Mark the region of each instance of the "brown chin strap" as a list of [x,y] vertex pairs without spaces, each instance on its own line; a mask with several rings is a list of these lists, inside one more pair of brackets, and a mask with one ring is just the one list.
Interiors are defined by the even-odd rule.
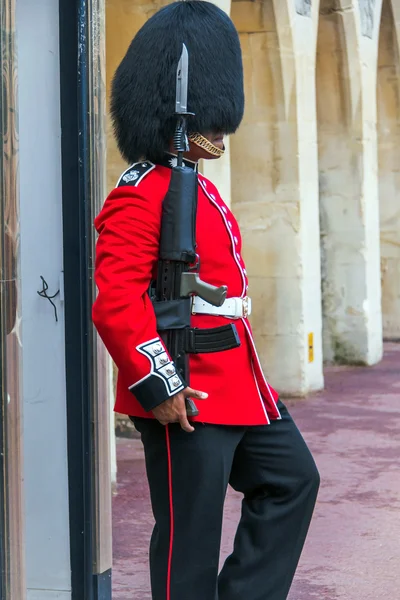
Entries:
[[192,143],[206,151],[209,154],[216,157],[221,157],[224,153],[226,149],[221,149],[217,147],[199,133],[193,133],[189,135],[189,139]]

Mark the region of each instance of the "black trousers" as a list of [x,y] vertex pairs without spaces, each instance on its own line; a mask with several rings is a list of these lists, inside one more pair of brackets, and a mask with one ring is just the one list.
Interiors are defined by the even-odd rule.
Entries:
[[[280,401],[279,408],[283,419],[269,425],[248,427],[196,424],[194,433],[185,433],[177,423],[164,427],[155,420],[133,419],[142,436],[155,525],[150,546],[150,568],[153,600],[286,600],[290,588],[311,520],[319,485],[319,475],[313,459],[302,437],[285,406]],[[218,570],[224,501],[228,484],[243,494],[242,512],[235,539],[233,552],[227,559],[220,574]]]

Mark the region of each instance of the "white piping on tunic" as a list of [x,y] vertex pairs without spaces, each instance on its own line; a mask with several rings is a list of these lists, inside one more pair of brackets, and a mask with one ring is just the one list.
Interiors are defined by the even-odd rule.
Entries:
[[137,181],[135,184],[135,187],[137,187],[144,177],[148,175],[148,174],[156,168],[156,165],[152,163],[148,163],[152,166],[147,170],[143,173],[143,174]]
[[[150,372],[142,378],[129,387],[129,391],[133,391],[135,387],[143,382],[153,375],[159,378],[164,384],[169,397],[171,397],[184,389],[184,385],[179,377],[180,385],[175,389],[171,390],[168,382],[169,380],[162,374],[158,373],[155,367],[155,362],[154,358],[143,348],[153,343],[160,343],[165,353],[166,349],[161,339],[159,338],[154,338],[143,343],[138,345],[135,349],[149,360],[150,364]],[[168,364],[173,364],[171,360]]]
[[267,424],[270,424],[270,421],[267,410],[266,410],[262,395],[260,391],[256,376],[255,375],[253,361],[251,361],[252,370],[254,379],[259,396],[260,400],[263,410],[265,416],[267,421]]
[[[241,266],[237,258],[237,254],[235,248],[234,237],[228,224],[225,214],[224,207],[220,207],[213,196],[207,191],[203,183],[199,178],[199,182],[203,190],[206,195],[218,210],[223,218],[227,230],[230,236],[231,240],[234,258],[241,274],[243,285],[242,296],[243,298],[246,291],[246,280]],[[245,319],[241,319],[245,326],[249,337],[264,381],[274,404],[276,405],[275,401],[268,384],[264,376],[258,356],[252,336]],[[270,421],[265,406],[263,398],[258,385],[257,379],[255,375],[253,364],[252,363],[253,376],[256,384],[263,410],[269,424]],[[276,407],[279,417],[277,418],[282,419],[278,408]]]
[[137,181],[135,181],[134,187],[137,187],[138,185],[144,177],[148,175],[150,172],[156,168],[156,165],[152,163],[149,161],[140,161],[136,163],[135,163],[130,166],[121,174],[115,187],[118,187],[124,175],[132,169],[137,165],[143,165],[144,163],[148,164],[149,168],[143,173],[141,177],[139,177]]
[[201,179],[198,180],[203,190],[206,195],[217,209],[220,213],[223,219],[230,237],[233,251],[233,255],[236,263],[239,269],[241,275],[243,287],[241,297],[243,298],[245,294],[246,288],[246,282],[244,274],[241,266],[238,260],[235,246],[234,237],[228,223],[223,207],[220,207],[216,201],[214,196],[207,191]]
[[135,387],[149,378],[154,373],[150,372],[145,376],[143,377],[134,384],[133,384],[127,388],[131,391],[132,391]]
[[276,407],[279,416],[278,419],[282,419],[281,415],[274,398],[269,385],[266,379],[265,378],[262,368],[258,355],[254,342],[253,338],[245,319],[241,319],[248,333],[254,352],[263,380],[267,388],[271,398]]
[[120,176],[115,186],[116,187],[118,187],[120,182],[121,182],[122,177],[131,169],[138,163],[134,163],[125,170]]

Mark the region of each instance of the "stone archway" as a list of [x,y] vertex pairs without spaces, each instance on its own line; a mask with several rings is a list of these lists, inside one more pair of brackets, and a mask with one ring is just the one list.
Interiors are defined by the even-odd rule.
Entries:
[[[242,47],[245,79],[246,108],[244,118],[240,128],[231,141],[232,165],[232,201],[237,212],[241,212],[244,204],[253,207],[257,204],[258,211],[252,211],[258,218],[262,218],[261,211],[267,211],[271,202],[276,202],[281,189],[285,169],[291,169],[285,162],[291,158],[284,151],[285,123],[286,119],[284,98],[283,77],[278,34],[274,11],[273,2],[233,0],[231,16],[239,32]],[[290,141],[291,132],[288,126],[286,142]],[[294,160],[290,166],[295,170],[296,165]],[[293,130],[295,125],[293,113]],[[261,234],[255,233],[256,238]]]
[[349,142],[352,136],[352,115],[349,66],[349,58],[346,50],[344,25],[342,16],[337,12],[332,10],[331,2],[321,1],[317,49],[317,62],[316,66],[319,169],[321,245],[322,290],[323,316],[323,338],[324,360],[330,361],[340,359],[349,354],[341,338],[346,300],[344,296],[349,285],[347,264],[349,260],[346,250],[345,230],[357,229],[358,214],[355,206],[356,202],[357,187],[353,170],[359,168],[356,149]]
[[[286,355],[286,364],[282,364],[281,359],[291,324],[290,311],[293,315],[301,309],[301,301],[285,276],[296,269],[296,237],[293,233],[293,227],[298,227],[298,207],[291,202],[290,192],[285,194],[285,184],[290,185],[290,171],[295,182],[297,169],[294,153],[284,151],[286,146],[295,145],[296,128],[295,101],[291,107],[293,121],[287,122],[285,111],[285,96],[278,31],[273,2],[262,1],[233,0],[231,10],[231,17],[239,32],[243,55],[246,104],[244,118],[239,130],[231,139],[231,164],[232,208],[240,223],[251,294],[254,308],[252,320],[261,361],[277,382],[289,381],[288,372],[299,367],[295,357],[297,339],[293,339],[293,356]],[[292,310],[285,302],[285,296],[288,301],[291,294]],[[282,248],[282,241],[285,237],[287,241],[285,253]]]
[[400,85],[399,42],[397,36],[390,0],[384,0],[382,7],[379,42],[377,81],[378,135],[379,177],[380,211],[381,251],[382,301],[383,332],[384,337],[389,339],[400,338]]
[[[372,184],[376,184],[376,174],[368,172],[373,162],[369,163],[374,144],[369,134],[367,140],[366,131],[370,131],[371,124],[363,108],[363,102],[367,101],[361,73],[360,46],[361,28],[354,11],[345,11],[332,0],[322,0],[320,7],[316,74],[317,96],[320,206],[324,358],[328,361],[371,364],[379,360],[381,342],[379,304],[371,285],[372,280],[376,283],[375,263],[370,259],[379,256],[379,248],[372,216],[377,202],[376,193]],[[367,190],[366,181],[371,177],[370,184]]]
[[[311,18],[297,16],[292,2],[260,0],[232,0],[231,16],[239,32],[243,54],[246,102],[244,119],[239,130],[231,139],[232,208],[240,223],[243,240],[243,252],[247,266],[254,309],[252,320],[261,361],[273,383],[284,394],[303,394],[322,385],[320,362],[319,275],[315,283],[313,257],[319,258],[318,246],[313,253],[313,239],[318,244],[318,233],[314,228],[305,241],[306,219],[317,203],[314,181],[316,170],[315,142],[313,138],[315,121],[313,92],[308,97],[306,92],[312,91],[315,54],[314,23]],[[308,339],[315,340],[315,362],[312,353],[308,351]],[[300,171],[304,160],[309,180]],[[317,297],[317,311],[310,308]],[[296,40],[301,40],[301,48],[295,49]]]

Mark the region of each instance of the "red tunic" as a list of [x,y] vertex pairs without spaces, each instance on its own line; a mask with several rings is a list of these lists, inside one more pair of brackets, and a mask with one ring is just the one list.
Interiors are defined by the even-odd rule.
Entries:
[[[167,166],[155,165],[147,161],[129,168],[121,177],[118,187],[111,192],[94,224],[99,234],[97,245],[95,276],[99,294],[93,307],[93,322],[119,370],[115,411],[133,416],[153,418],[152,408],[184,387],[178,376],[168,377],[173,366],[157,331],[154,310],[147,292],[157,266],[162,203],[169,185],[171,171]],[[248,318],[234,319],[222,316],[192,315],[192,326],[198,328],[212,328],[231,323],[235,323],[241,342],[240,347],[222,352],[190,355],[190,387],[209,394],[207,400],[195,400],[201,414],[193,421],[230,425],[260,425],[280,417],[276,404],[278,396],[264,377],[255,347]],[[196,238],[201,279],[216,286],[228,285],[228,297],[246,297],[248,284],[245,267],[241,254],[242,243],[237,221],[211,182],[199,174],[199,187]]]

